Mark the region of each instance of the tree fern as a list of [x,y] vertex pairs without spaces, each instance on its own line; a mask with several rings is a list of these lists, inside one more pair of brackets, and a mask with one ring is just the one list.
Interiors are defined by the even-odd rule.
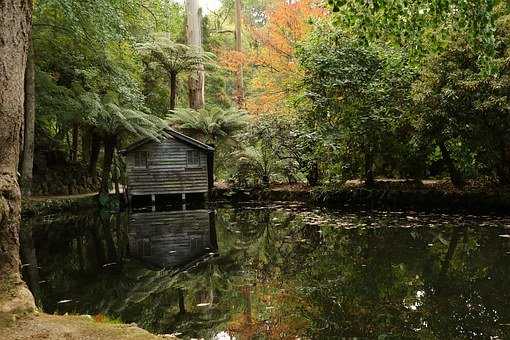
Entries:
[[203,139],[209,143],[216,143],[229,140],[238,131],[245,127],[248,121],[248,117],[245,112],[235,109],[225,109],[215,107],[207,109],[202,109],[197,111],[192,109],[181,108],[174,110],[174,114],[168,117],[168,121],[170,124],[187,131]]

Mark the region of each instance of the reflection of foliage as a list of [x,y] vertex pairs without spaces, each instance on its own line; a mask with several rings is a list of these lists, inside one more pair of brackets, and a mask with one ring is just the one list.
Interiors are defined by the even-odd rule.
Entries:
[[[508,224],[508,219],[503,218],[411,213],[331,213],[304,211],[300,208],[255,207],[218,209],[216,222],[219,250],[219,256],[192,265],[180,271],[145,269],[137,262],[126,258],[127,243],[126,216],[102,214],[93,219],[86,215],[68,220],[61,219],[32,228],[42,277],[48,284],[41,287],[43,306],[48,311],[102,314],[128,322],[136,322],[146,328],[160,333],[178,331],[190,336],[211,338],[219,332],[227,330],[240,336],[325,338],[343,336],[373,337],[386,336],[437,338],[505,337],[510,334],[499,325],[510,318],[509,298],[510,270],[503,255],[510,250],[507,242],[498,236],[503,229],[495,226]],[[70,304],[55,304],[60,299],[74,299]],[[184,301],[184,311],[179,308],[180,293]],[[477,229],[480,224],[494,228]]]

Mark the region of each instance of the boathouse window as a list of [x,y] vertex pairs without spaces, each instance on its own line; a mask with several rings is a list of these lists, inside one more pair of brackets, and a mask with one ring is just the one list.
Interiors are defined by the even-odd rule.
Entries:
[[144,151],[140,152],[136,152],[135,155],[135,167],[148,167],[148,152]]
[[196,150],[191,150],[187,151],[187,166],[190,167],[196,166],[200,166],[200,152]]

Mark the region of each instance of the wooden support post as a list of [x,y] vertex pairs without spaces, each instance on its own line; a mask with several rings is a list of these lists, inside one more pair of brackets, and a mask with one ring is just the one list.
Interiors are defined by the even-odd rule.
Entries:
[[184,193],[182,193],[182,201],[185,201],[186,199],[186,194]]
[[155,194],[151,194],[152,210],[153,211],[157,210],[154,208],[156,208],[155,205],[156,205]]

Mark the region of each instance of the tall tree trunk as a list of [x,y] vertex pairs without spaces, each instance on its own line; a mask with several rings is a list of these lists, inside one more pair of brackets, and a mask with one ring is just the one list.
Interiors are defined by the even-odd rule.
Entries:
[[[235,20],[235,39],[236,51],[240,54],[242,51],[242,30],[241,32],[242,23],[241,6],[242,8],[241,0],[235,0],[236,19]],[[238,108],[242,108],[244,101],[244,93],[243,70],[243,66],[241,62],[238,66],[236,77],[236,92],[235,97]]]
[[177,87],[177,73],[175,72],[170,72],[169,75],[169,79],[170,97],[169,108],[170,110],[174,110],[176,105]]
[[101,181],[100,194],[103,195],[108,195],[109,191],[109,184],[111,171],[113,160],[113,156],[116,145],[116,136],[106,136],[104,142],[104,147],[105,149],[103,161],[102,177]]
[[[198,0],[186,0],[187,27],[186,25],[187,40],[188,44],[198,50],[202,50],[201,10],[199,6]],[[188,86],[189,104],[191,108],[197,110],[203,108],[205,103],[204,94],[205,72],[204,67],[201,63],[190,73],[188,81]]]
[[25,71],[31,27],[31,19],[32,3],[28,0],[1,0],[0,6],[0,169],[0,285],[2,293],[0,297],[0,312],[8,313],[17,310],[33,310],[35,306],[33,297],[21,278],[20,272],[19,243],[19,233],[21,202],[20,189],[17,180],[17,171],[20,152],[20,138],[22,131],[24,112],[24,85]]
[[71,155],[71,160],[75,163],[78,159],[78,152],[79,132],[79,126],[77,122],[73,122],[72,133]]
[[91,128],[88,128],[82,132],[81,141],[81,157],[82,161],[88,164],[89,160],[90,160],[91,140]]
[[34,143],[35,125],[35,63],[32,42],[29,51],[25,72],[25,84],[24,117],[25,117],[23,150],[21,166],[21,185],[22,193],[26,196],[30,196],[32,183],[33,173]]
[[452,182],[455,187],[460,188],[463,186],[464,182],[462,177],[459,171],[454,164],[449,151],[444,141],[438,141],[438,145],[440,149],[442,156],[443,161],[446,163],[450,176]]
[[365,185],[369,187],[374,186],[375,182],[374,175],[373,171],[374,163],[373,155],[371,151],[367,151],[365,154]]
[[101,147],[101,140],[98,134],[94,131],[92,131],[91,134],[91,144],[89,160],[89,165],[88,170],[89,176],[95,179],[97,175],[97,164]]

